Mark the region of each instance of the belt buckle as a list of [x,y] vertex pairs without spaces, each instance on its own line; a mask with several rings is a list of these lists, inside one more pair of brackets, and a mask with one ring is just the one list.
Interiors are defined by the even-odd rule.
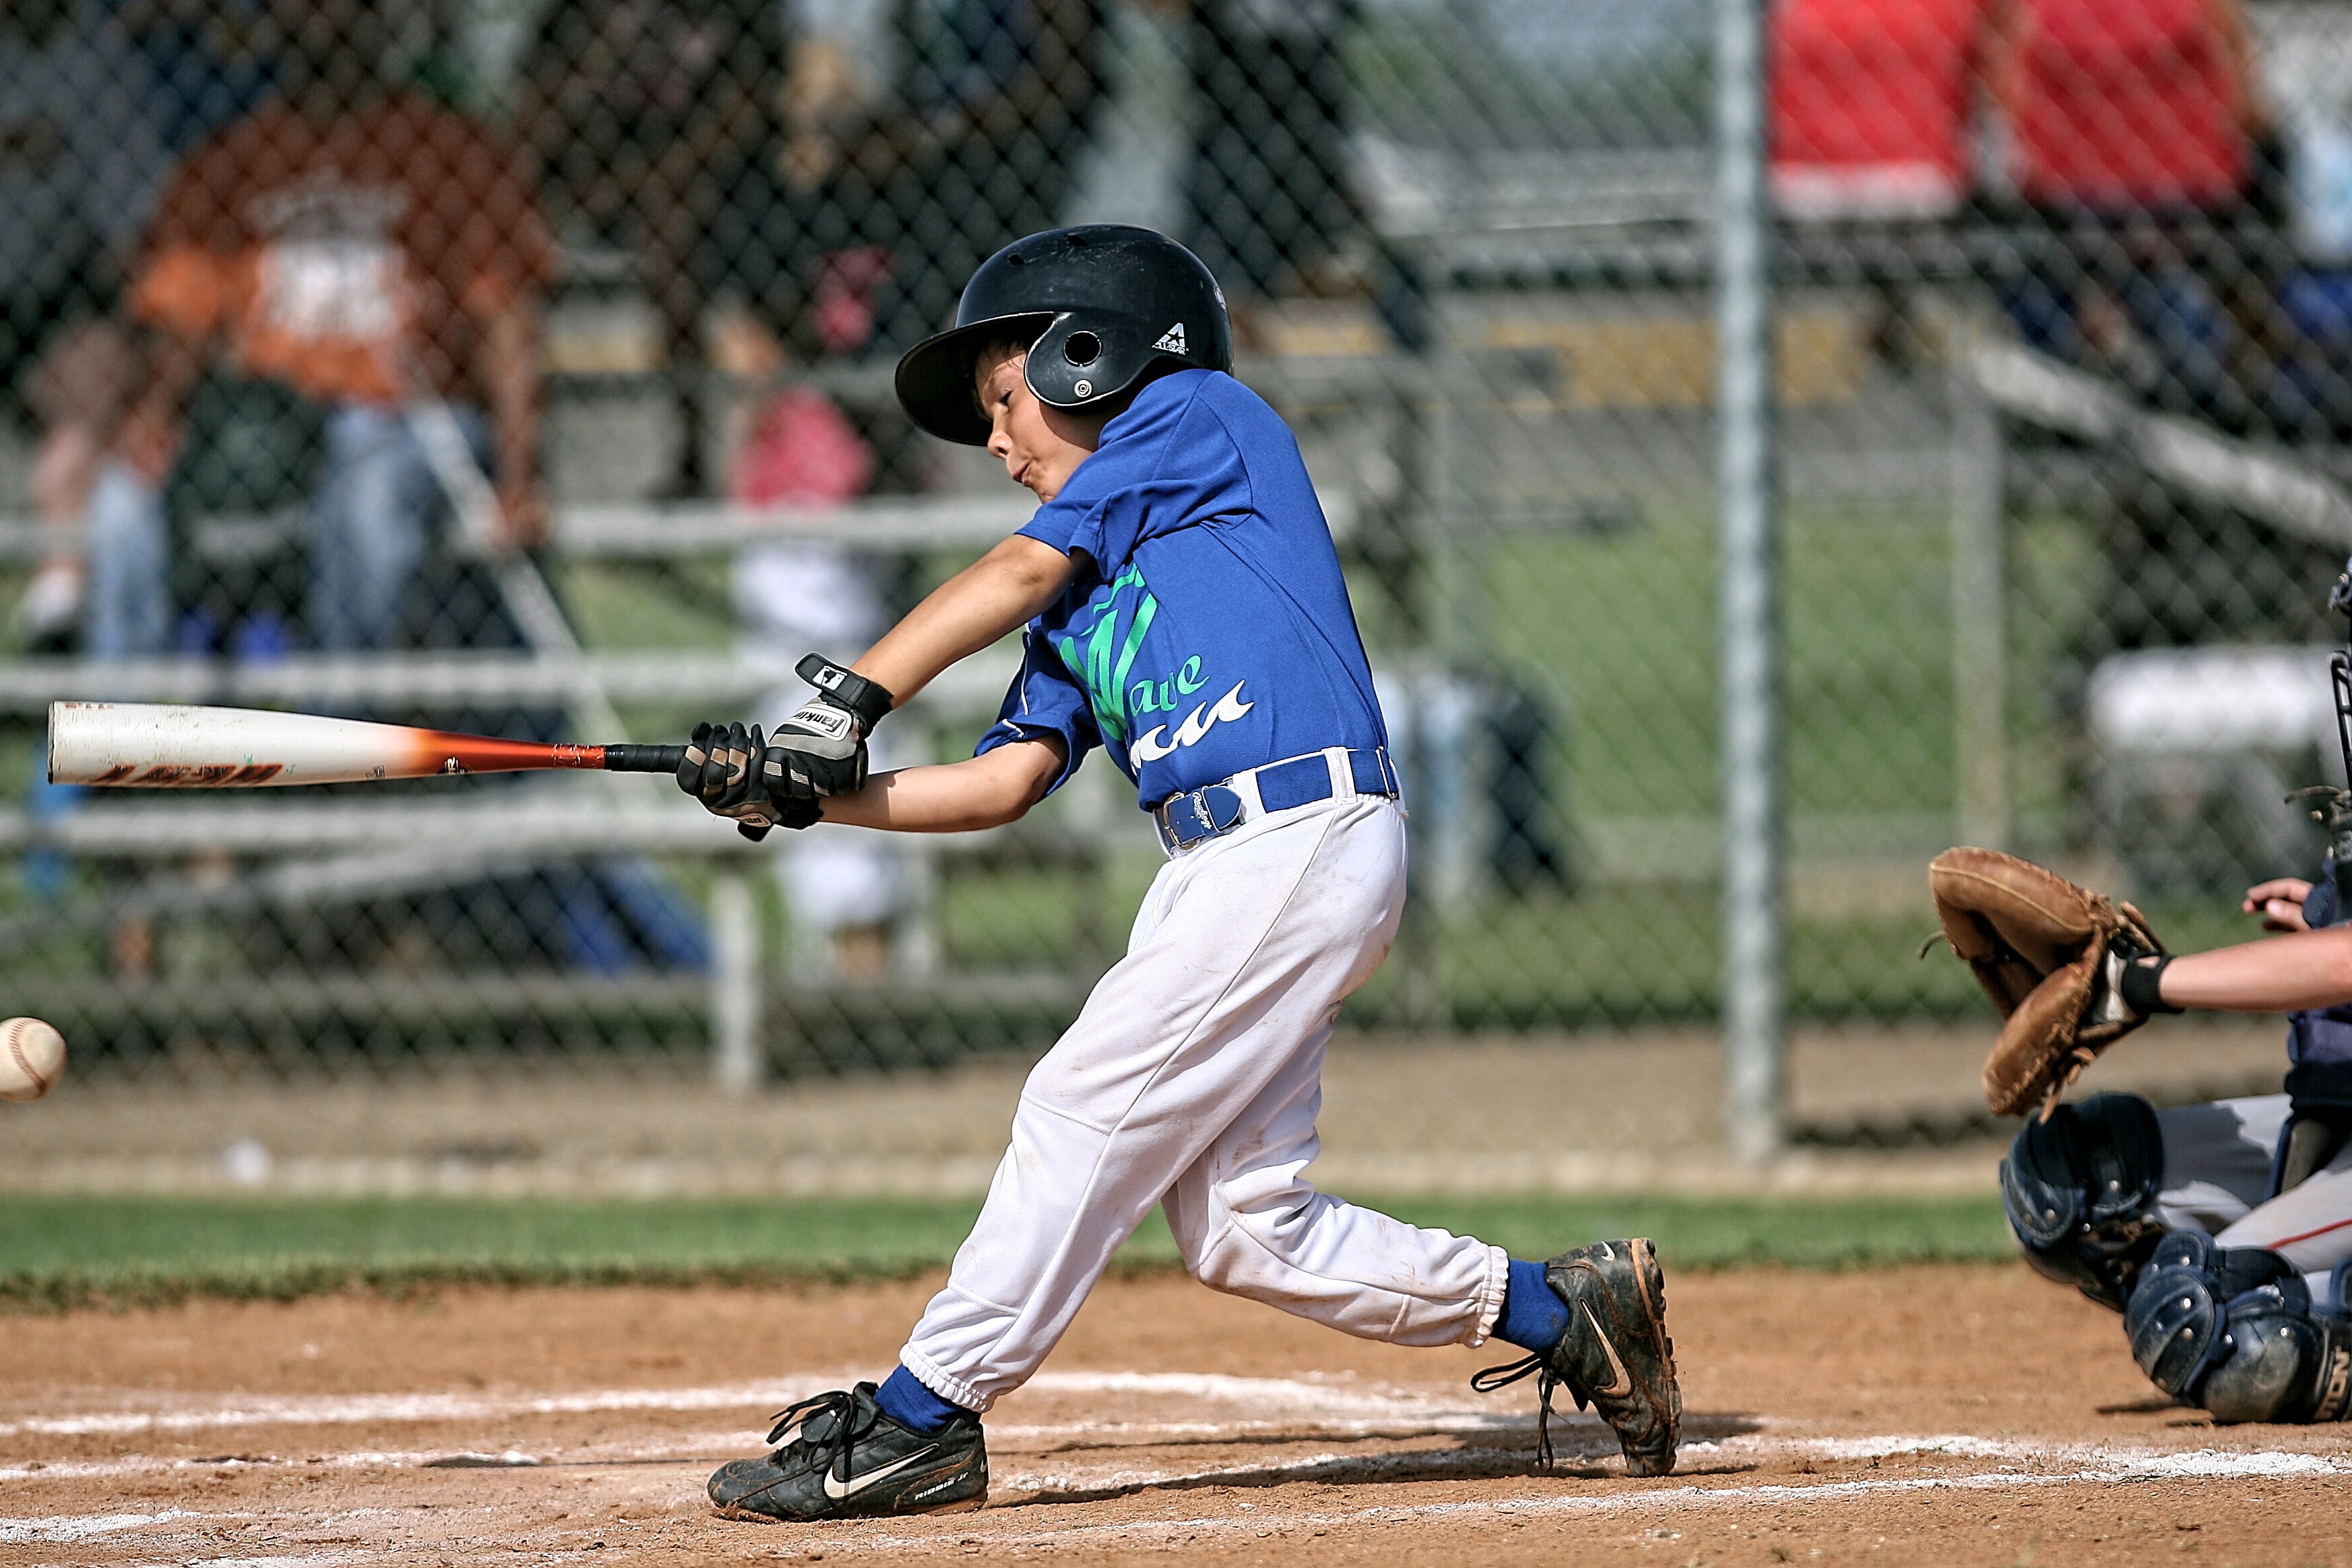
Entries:
[[1244,808],[1244,802],[1239,792],[1223,782],[1194,791],[1198,810],[1211,835],[1221,835],[1240,823]]
[[[1169,838],[1180,848],[1227,832],[1240,821],[1245,805],[1241,795],[1227,784],[1221,783],[1200,787],[1177,797],[1162,808],[1167,816]],[[1178,828],[1175,801],[1189,804],[1194,817],[1195,830],[1187,832]]]

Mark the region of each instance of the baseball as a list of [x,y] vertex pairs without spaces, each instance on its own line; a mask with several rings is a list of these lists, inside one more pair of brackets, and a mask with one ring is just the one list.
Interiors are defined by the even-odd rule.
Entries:
[[0,1100],[21,1102],[37,1100],[54,1087],[63,1074],[68,1051],[62,1035],[49,1024],[37,1018],[20,1016],[0,1022]]

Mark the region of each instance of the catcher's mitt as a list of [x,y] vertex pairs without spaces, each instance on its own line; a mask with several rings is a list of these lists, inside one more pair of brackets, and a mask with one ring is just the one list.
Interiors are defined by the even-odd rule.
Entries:
[[2146,1015],[2125,1004],[2120,984],[2121,968],[2137,958],[2165,952],[2138,910],[2128,903],[2117,904],[2030,862],[1982,847],[1955,847],[1932,860],[1928,877],[1943,933],[2007,1020],[1982,1071],[1987,1101],[1997,1115],[2022,1115],[2041,1106],[2044,1112],[2104,1049],[2146,1021]]

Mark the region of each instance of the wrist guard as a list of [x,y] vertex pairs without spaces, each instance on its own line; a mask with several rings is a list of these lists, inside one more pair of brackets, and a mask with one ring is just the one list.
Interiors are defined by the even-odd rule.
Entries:
[[2172,954],[2160,953],[2149,958],[2138,958],[2126,963],[2122,967],[2117,988],[2126,1006],[2143,1016],[2157,1014],[2178,1014],[2184,1011],[2182,1006],[2164,1001],[2160,994],[2160,975],[2172,960]]
[[861,734],[868,734],[892,710],[895,700],[892,693],[877,683],[813,652],[803,656],[795,668],[796,675],[816,688],[823,700],[851,713],[858,721]]

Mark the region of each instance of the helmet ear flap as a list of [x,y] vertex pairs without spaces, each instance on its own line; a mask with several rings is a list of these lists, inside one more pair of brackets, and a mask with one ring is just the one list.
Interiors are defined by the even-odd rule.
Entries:
[[1057,408],[1076,410],[1108,399],[1129,388],[1157,355],[1133,322],[1095,311],[1061,313],[1030,348],[1024,367],[1024,379],[1041,401]]

